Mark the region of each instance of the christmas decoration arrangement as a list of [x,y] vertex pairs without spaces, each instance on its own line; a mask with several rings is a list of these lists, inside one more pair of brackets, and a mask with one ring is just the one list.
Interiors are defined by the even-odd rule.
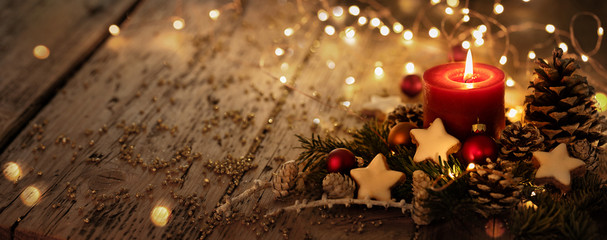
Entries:
[[[305,208],[362,205],[368,207],[400,208],[403,214],[409,214],[417,225],[427,225],[436,222],[455,220],[463,221],[471,217],[484,218],[489,221],[487,232],[491,237],[500,237],[508,231],[516,239],[599,239],[597,219],[607,211],[607,182],[604,176],[604,160],[607,129],[605,118],[599,115],[593,96],[594,90],[583,77],[574,73],[579,66],[572,58],[562,58],[563,50],[556,48],[551,64],[540,58],[535,61],[538,67],[530,84],[531,93],[524,99],[526,115],[522,121],[504,125],[504,108],[499,99],[492,99],[498,106],[477,104],[481,109],[474,123],[470,115],[458,120],[454,111],[427,113],[428,109],[445,108],[438,103],[430,106],[419,104],[397,106],[389,110],[388,98],[377,98],[368,105],[388,115],[379,120],[368,121],[352,134],[352,139],[343,139],[330,136],[298,136],[303,150],[297,159],[285,162],[275,171],[271,183],[256,182],[254,187],[242,194],[247,195],[258,189],[271,186],[277,200],[288,201],[291,195],[308,196],[303,201],[297,200],[290,206],[273,210],[265,215],[272,216],[288,210],[300,211]],[[469,74],[462,69],[448,65],[446,76],[452,76],[454,82],[479,89],[478,94],[495,94],[501,87],[494,83],[484,85],[483,81],[498,81],[492,78],[503,78],[501,71],[482,65],[479,71]],[[221,205],[218,212],[229,213],[230,202],[247,197],[240,195]],[[468,125],[469,133],[462,133],[462,120]],[[490,114],[497,107],[501,109],[498,117]],[[435,79],[435,89],[446,88]],[[479,109],[465,109],[466,114],[474,114]],[[451,107],[458,110],[466,108],[453,103]],[[433,100],[425,95],[424,104]],[[479,96],[468,96],[470,102]]]

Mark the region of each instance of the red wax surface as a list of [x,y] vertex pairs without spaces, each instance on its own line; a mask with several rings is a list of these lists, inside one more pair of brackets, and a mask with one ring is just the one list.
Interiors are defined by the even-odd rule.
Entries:
[[424,83],[424,127],[428,127],[436,118],[441,118],[448,133],[463,141],[472,134],[472,125],[478,122],[487,125],[487,134],[497,139],[499,133],[505,126],[504,98],[505,90],[504,74],[502,70],[487,64],[474,63],[474,76],[465,83],[463,79],[465,64],[460,62],[440,65],[427,70],[423,75]]

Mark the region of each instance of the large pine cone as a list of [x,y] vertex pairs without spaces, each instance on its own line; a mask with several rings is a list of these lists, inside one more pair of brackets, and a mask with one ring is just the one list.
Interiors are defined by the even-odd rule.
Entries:
[[391,128],[400,122],[411,122],[419,127],[423,127],[423,109],[422,104],[407,104],[405,105],[400,105],[393,110],[393,111],[389,113],[384,123],[388,125],[389,128]]
[[540,67],[535,69],[535,79],[529,84],[533,92],[525,98],[525,122],[532,124],[538,128],[544,136],[547,150],[553,149],[560,143],[568,143],[578,140],[586,139],[594,147],[602,146],[607,142],[607,138],[602,132],[604,131],[597,110],[594,98],[595,91],[585,77],[572,73],[580,67],[573,58],[562,59],[563,51],[559,48],[553,52],[553,62],[550,66],[545,60],[538,58],[535,63]]
[[487,217],[491,215],[498,214],[519,202],[522,189],[523,186],[519,184],[521,179],[513,177],[513,165],[506,161],[502,162],[499,158],[495,163],[488,159],[487,158],[488,164],[484,166],[480,165],[476,165],[476,171],[470,173],[470,187],[469,192],[477,203],[481,204],[480,213]]
[[276,198],[286,197],[290,192],[296,185],[296,179],[298,175],[299,170],[296,162],[292,160],[286,162],[282,164],[274,174],[272,179],[273,191]]
[[430,197],[428,190],[432,186],[432,181],[428,174],[420,170],[415,170],[412,175],[413,198],[412,205],[413,205],[412,212],[412,218],[417,225],[428,225],[431,221],[430,213],[430,209],[424,206]]
[[536,127],[530,124],[523,126],[520,122],[516,122],[509,125],[501,132],[499,141],[500,149],[500,158],[514,162],[523,161],[529,161],[532,156],[532,152],[542,150],[543,146],[544,137]]
[[323,189],[327,194],[329,198],[353,198],[356,186],[355,182],[349,176],[338,173],[331,173],[324,177],[322,184]]

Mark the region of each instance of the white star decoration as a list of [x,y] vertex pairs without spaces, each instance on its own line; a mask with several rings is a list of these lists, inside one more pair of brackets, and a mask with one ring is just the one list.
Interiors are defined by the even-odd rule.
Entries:
[[549,152],[543,152],[541,151],[533,152],[533,158],[539,162],[540,166],[537,171],[535,175],[536,179],[541,178],[553,178],[557,181],[565,186],[569,186],[571,181],[571,172],[577,169],[585,164],[583,161],[569,156],[566,145],[564,143],[560,143],[556,148]]
[[380,96],[375,95],[371,96],[371,101],[363,104],[362,109],[368,110],[372,110],[381,111],[382,113],[386,113],[386,114],[393,110],[398,106],[402,104],[400,97],[396,96],[381,97],[381,96]]
[[445,129],[441,119],[437,117],[428,129],[412,129],[410,133],[413,142],[418,145],[416,152],[413,158],[414,162],[421,162],[430,159],[439,165],[439,156],[443,161],[447,161],[449,155],[458,151],[460,146],[460,143],[458,139],[448,134]]
[[379,154],[369,163],[368,167],[352,169],[350,173],[353,179],[358,183],[359,187],[357,199],[371,198],[383,201],[390,201],[391,197],[390,188],[400,181],[405,178],[405,174],[398,171],[389,170],[385,157],[381,154]]

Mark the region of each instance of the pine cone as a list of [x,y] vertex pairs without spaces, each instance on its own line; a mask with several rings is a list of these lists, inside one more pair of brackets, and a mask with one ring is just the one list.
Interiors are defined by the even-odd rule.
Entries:
[[501,132],[499,141],[500,149],[500,158],[514,162],[531,160],[532,152],[540,150],[543,148],[543,144],[544,138],[539,131],[534,125],[528,124],[524,126],[519,122],[514,123],[509,125]]
[[587,170],[592,170],[596,169],[598,163],[597,158],[597,153],[596,148],[592,146],[586,139],[581,139],[583,140],[578,140],[573,142],[568,145],[568,151],[572,158],[573,157],[579,159],[585,162]]
[[487,159],[488,164],[484,166],[482,165],[476,165],[476,171],[470,173],[470,187],[469,192],[472,196],[475,202],[481,205],[478,211],[486,217],[491,215],[498,214],[519,202],[522,188],[522,185],[519,184],[521,179],[514,177],[512,171],[514,167],[510,162],[504,161],[498,158],[495,163]]
[[298,175],[299,170],[296,162],[292,160],[286,162],[282,164],[274,174],[272,181],[273,189],[276,198],[286,197],[290,192],[296,185],[296,179]]
[[424,172],[420,170],[415,170],[412,175],[413,198],[412,205],[413,205],[412,212],[412,218],[416,224],[421,225],[428,225],[432,220],[429,214],[431,209],[424,207],[424,205],[430,197],[428,190],[432,185],[432,181],[428,175]]
[[391,128],[395,125],[400,122],[411,122],[415,124],[419,127],[423,127],[423,109],[422,104],[408,104],[406,105],[400,105],[393,110],[393,111],[389,113],[384,123],[388,125],[389,128]]
[[324,177],[322,184],[323,189],[327,194],[329,198],[353,198],[356,186],[355,182],[349,176],[338,173],[331,173]]
[[568,143],[578,140],[586,139],[593,147],[603,146],[607,141],[607,137],[603,134],[603,126],[602,121],[598,114],[594,98],[595,91],[585,77],[572,73],[580,67],[573,58],[562,59],[563,51],[558,47],[553,53],[553,62],[550,66],[545,60],[538,58],[535,63],[540,66],[535,69],[535,79],[529,84],[533,92],[525,98],[525,122],[532,124],[538,128],[545,138],[546,150],[551,150],[560,143]]

